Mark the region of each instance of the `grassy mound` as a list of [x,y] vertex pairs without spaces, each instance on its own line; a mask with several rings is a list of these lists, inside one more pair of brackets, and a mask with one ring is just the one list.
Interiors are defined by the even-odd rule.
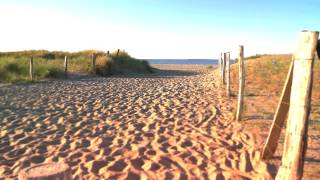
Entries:
[[[245,119],[257,119],[255,117],[262,119],[272,119],[278,103],[286,78],[292,58],[292,55],[258,55],[251,57],[245,58],[246,77],[245,88],[245,96],[244,111]],[[314,76],[312,99],[312,107],[310,119],[320,121],[320,62],[317,58],[314,65]],[[238,88],[238,63],[231,66],[231,77],[232,90],[233,94],[237,94]]]
[[117,52],[115,52],[111,54],[111,59],[114,61],[111,61],[111,72],[114,74],[123,74],[138,73],[142,73],[144,74],[153,72],[151,67],[147,61],[145,60],[140,60],[133,58],[127,53],[123,51],[120,51],[117,56]]
[[[64,65],[64,57],[68,55],[68,72],[76,73],[89,74],[95,73],[96,75],[103,76],[107,76],[115,74],[130,74],[151,73],[152,69],[148,62],[146,61],[133,58],[127,53],[123,51],[118,52],[114,52],[109,55],[104,52],[99,51],[89,50],[74,53],[55,51],[57,52],[51,52],[43,50],[38,51],[7,52],[0,53],[0,82],[10,82],[29,81],[29,57],[34,56],[34,74],[35,80],[46,78],[65,78],[63,63]],[[91,61],[91,55],[95,53],[96,61],[96,67],[95,72],[92,72]]]
[[147,61],[145,60],[140,60],[133,58],[127,53],[123,51],[118,52],[114,52],[109,55],[101,55],[96,57],[96,74],[102,76],[107,76],[117,74],[145,74],[152,73],[153,71],[151,67]]

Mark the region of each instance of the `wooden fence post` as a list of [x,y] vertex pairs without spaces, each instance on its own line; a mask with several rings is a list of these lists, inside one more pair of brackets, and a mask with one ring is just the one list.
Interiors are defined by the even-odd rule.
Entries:
[[63,163],[51,163],[49,164],[44,164],[36,165],[32,167],[26,169],[19,172],[18,179],[21,180],[41,180],[46,179],[65,180],[71,180],[72,178],[72,173],[70,168],[67,164]]
[[34,79],[34,68],[33,55],[30,59],[29,64],[30,67],[29,68],[30,80],[33,81]]
[[220,87],[224,86],[223,85],[222,77],[223,79],[222,74],[222,60],[223,62],[222,57],[222,53],[220,53],[219,61],[220,59],[219,64],[219,69],[220,73],[219,71],[220,75]]
[[64,63],[64,70],[66,77],[68,74],[68,60],[67,56],[65,56]]
[[220,52],[219,59],[219,63],[218,61],[219,65],[218,63],[219,70],[220,80],[220,87],[222,87],[223,86],[222,81],[222,56]]
[[225,77],[226,79],[225,74],[226,60],[225,61],[226,58],[225,53],[222,53],[222,73],[221,71],[222,75],[222,85],[226,84],[225,83]]
[[313,67],[315,52],[318,40],[319,32],[302,31],[300,34],[298,46],[295,55],[292,84],[292,88],[290,99],[290,104],[287,123],[287,128],[285,136],[284,149],[282,159],[282,163],[278,172],[276,179],[301,179],[303,172],[304,159],[305,151],[307,147],[307,140],[308,120],[310,111],[313,74]]
[[226,59],[226,84],[227,82],[226,91],[226,96],[229,97],[230,97],[230,52],[226,52],[228,53],[225,53]]
[[92,69],[91,70],[94,75],[96,72],[96,58],[94,53],[92,53],[91,58],[91,67]]
[[241,44],[239,47],[238,61],[239,67],[239,89],[238,96],[237,109],[236,116],[235,120],[240,122],[243,109],[243,98],[245,83],[245,74],[244,57],[244,48]]

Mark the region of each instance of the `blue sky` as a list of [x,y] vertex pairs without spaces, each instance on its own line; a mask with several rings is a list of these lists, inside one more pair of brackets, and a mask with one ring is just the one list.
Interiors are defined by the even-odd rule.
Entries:
[[76,51],[86,49],[113,50],[118,48],[124,49],[137,58],[217,58],[219,53],[225,51],[231,51],[231,55],[235,58],[238,45],[242,43],[245,47],[245,55],[249,55],[261,53],[291,53],[294,49],[298,32],[305,29],[310,30],[320,30],[320,1],[314,0],[295,1],[281,0],[256,1],[250,0],[219,0],[103,0],[68,0],[46,0],[0,0],[0,22],[3,22],[0,31],[0,51],[8,51],[30,49],[43,49]]

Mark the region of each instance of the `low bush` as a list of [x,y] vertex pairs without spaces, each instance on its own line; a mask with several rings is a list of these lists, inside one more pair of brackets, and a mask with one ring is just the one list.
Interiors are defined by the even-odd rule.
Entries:
[[112,63],[111,67],[112,66],[111,70],[112,74],[122,74],[141,73],[146,74],[151,73],[153,72],[152,68],[146,60],[140,60],[133,58],[127,53],[124,51],[120,51],[117,57],[117,52],[113,52],[110,57],[113,59]]
[[111,57],[105,56],[100,56],[96,58],[96,71],[95,73],[100,76],[107,76],[112,74],[112,67],[114,63],[113,59]]

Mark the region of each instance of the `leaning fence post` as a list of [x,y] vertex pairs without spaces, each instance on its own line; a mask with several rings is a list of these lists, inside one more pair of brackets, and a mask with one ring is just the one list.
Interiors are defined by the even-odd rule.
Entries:
[[118,48],[116,56],[118,57],[120,52],[120,48],[119,50]]
[[30,80],[33,81],[34,79],[34,69],[33,56],[30,58],[29,65],[30,67],[29,68]]
[[244,48],[241,44],[239,47],[238,61],[239,67],[239,89],[238,96],[237,109],[236,116],[235,120],[240,122],[243,109],[243,98],[245,82],[245,74],[244,57]]
[[94,53],[92,53],[91,58],[91,69],[92,67],[91,71],[94,75],[96,71],[96,61],[95,63],[96,59],[94,58],[96,58]]
[[307,147],[307,140],[308,122],[310,110],[313,75],[313,68],[315,52],[318,40],[319,32],[302,31],[300,34],[298,46],[294,56],[295,57],[294,64],[292,84],[292,88],[290,99],[290,104],[288,117],[287,124],[287,128],[285,136],[284,149],[282,159],[282,163],[278,172],[276,179],[301,179],[303,172],[304,159],[305,151]]
[[68,74],[68,60],[67,56],[65,56],[64,63],[64,70],[66,77]]
[[229,52],[225,54],[226,58],[226,79],[227,83],[226,90],[226,96],[229,97],[230,97],[230,52]]
[[275,115],[274,114],[273,122],[270,129],[269,134],[263,149],[262,155],[262,159],[266,160],[267,159],[272,158],[276,150],[283,126],[289,110],[290,100],[291,89],[293,72],[293,59],[289,68],[289,70],[285,84],[281,96],[280,101],[278,104]]

